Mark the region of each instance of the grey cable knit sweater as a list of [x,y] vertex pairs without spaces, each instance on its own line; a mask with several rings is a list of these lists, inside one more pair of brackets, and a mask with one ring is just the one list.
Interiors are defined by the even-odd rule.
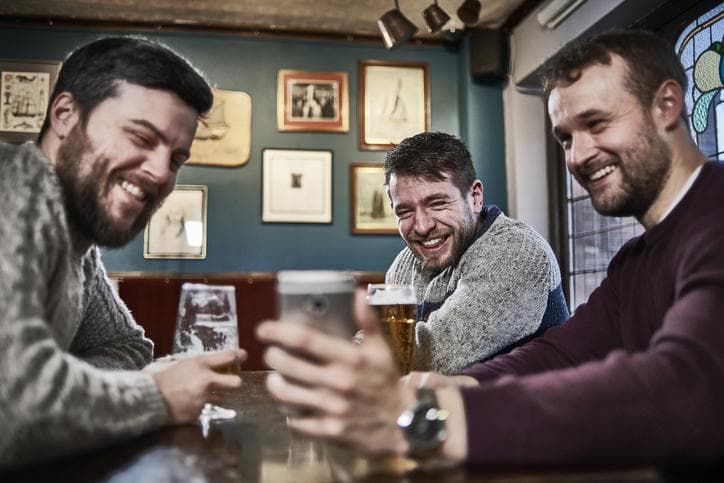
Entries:
[[77,253],[72,245],[58,181],[49,162],[34,144],[17,146],[0,143],[0,468],[27,464],[36,460],[53,458],[106,444],[159,427],[167,420],[166,406],[151,376],[138,370],[152,360],[152,344],[111,289],[97,249],[92,247],[84,253]]
[[457,373],[470,364],[494,355],[542,328],[560,324],[569,317],[561,287],[561,276],[555,256],[547,242],[526,224],[504,216],[496,206],[486,206],[482,216],[484,221],[476,239],[465,252],[457,264],[438,273],[424,270],[409,248],[403,249],[393,262],[386,275],[386,283],[414,284],[418,300],[418,319],[412,369],[450,374]]

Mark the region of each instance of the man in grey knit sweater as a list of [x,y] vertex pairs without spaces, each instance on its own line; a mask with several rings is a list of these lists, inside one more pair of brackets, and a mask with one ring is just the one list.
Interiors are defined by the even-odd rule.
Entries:
[[199,115],[210,108],[213,97],[206,81],[184,60],[166,48],[142,39],[104,38],[75,51],[62,66],[37,144],[0,145],[0,395],[0,468],[23,465],[103,445],[166,425],[194,421],[205,402],[215,400],[211,390],[240,387],[239,377],[214,373],[212,368],[243,358],[243,352],[232,351],[195,357],[157,372],[141,371],[152,359],[152,344],[110,287],[97,246],[119,247],[133,238],[145,225],[153,210],[172,191],[177,171],[188,157]]
[[388,154],[385,162],[386,180],[393,209],[398,219],[399,232],[407,245],[394,260],[386,275],[386,283],[415,285],[418,301],[416,336],[412,369],[450,374],[457,373],[467,366],[501,352],[515,344],[567,319],[568,313],[562,290],[559,267],[550,247],[533,229],[523,223],[506,217],[497,207],[483,205],[483,183],[476,178],[470,155],[464,144],[452,135],[437,132],[420,134],[406,139]]

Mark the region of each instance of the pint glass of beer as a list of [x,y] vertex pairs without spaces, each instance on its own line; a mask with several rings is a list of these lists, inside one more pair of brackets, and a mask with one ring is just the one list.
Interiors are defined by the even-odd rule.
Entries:
[[[173,348],[173,358],[178,359],[207,352],[220,351],[239,348],[238,329],[235,290],[234,286],[183,283],[181,290]],[[207,403],[204,407],[200,416],[202,422],[214,419],[229,419],[235,416],[235,411]],[[225,367],[213,368],[217,372],[228,374],[240,374],[239,364],[232,363]]]
[[406,374],[410,372],[414,347],[417,303],[414,287],[410,285],[368,284],[367,303],[376,309],[380,317],[382,331],[391,349],[401,373]]

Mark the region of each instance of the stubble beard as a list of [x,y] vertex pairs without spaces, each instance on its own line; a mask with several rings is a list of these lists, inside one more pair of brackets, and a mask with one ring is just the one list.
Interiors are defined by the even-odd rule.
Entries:
[[453,245],[449,256],[443,259],[431,258],[425,258],[412,243],[408,243],[408,246],[423,268],[435,272],[439,272],[445,269],[456,265],[465,252],[474,241],[477,227],[476,218],[474,214],[471,210],[467,209],[465,213],[465,219],[457,233],[453,233]]
[[671,173],[671,151],[668,145],[657,135],[653,129],[649,128],[642,136],[641,141],[639,145],[623,153],[625,163],[619,157],[618,168],[621,172],[622,186],[614,193],[605,197],[606,193],[591,194],[592,205],[596,211],[605,216],[633,216],[640,220],[654,202],[661,192]]
[[[150,199],[129,228],[118,228],[105,210],[103,202],[104,191],[111,188],[107,185],[112,182],[113,174],[108,172],[109,159],[101,157],[90,159],[94,150],[80,123],[74,126],[58,150],[55,168],[62,189],[68,222],[75,231],[88,241],[101,246],[115,248],[123,246],[132,240],[145,226],[158,205],[155,199]],[[83,167],[87,164],[91,165],[89,170]]]

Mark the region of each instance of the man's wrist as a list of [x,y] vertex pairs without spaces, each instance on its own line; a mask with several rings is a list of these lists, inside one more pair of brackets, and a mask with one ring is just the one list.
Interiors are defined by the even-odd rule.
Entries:
[[437,453],[447,437],[446,422],[448,411],[439,405],[435,391],[429,387],[419,386],[416,390],[416,396],[414,402],[406,407],[397,418],[397,424],[407,443],[406,454],[414,458],[427,458]]

